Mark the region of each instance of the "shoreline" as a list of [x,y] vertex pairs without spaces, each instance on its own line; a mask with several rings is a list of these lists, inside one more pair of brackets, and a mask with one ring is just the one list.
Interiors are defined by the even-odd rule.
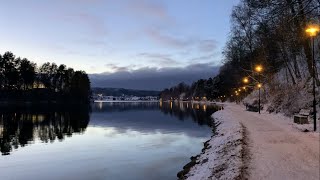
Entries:
[[247,165],[243,159],[248,159],[248,148],[246,147],[247,141],[246,134],[247,134],[246,130],[242,124],[232,118],[228,118],[228,114],[224,113],[224,110],[220,110],[215,112],[211,116],[213,120],[216,125],[213,130],[213,134],[210,139],[204,142],[204,146],[199,155],[190,157],[191,160],[192,161],[185,165],[181,171],[177,173],[177,177],[182,180],[185,179],[195,180],[200,179],[241,179],[247,176]]

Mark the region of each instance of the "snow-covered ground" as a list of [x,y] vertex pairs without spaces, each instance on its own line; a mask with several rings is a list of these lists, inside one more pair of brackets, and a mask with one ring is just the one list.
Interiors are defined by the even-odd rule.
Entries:
[[186,176],[191,180],[214,179],[233,179],[240,178],[242,175],[241,171],[243,167],[242,157],[243,151],[243,138],[244,133],[240,123],[232,113],[228,113],[228,108],[222,111],[218,111],[212,115],[218,125],[219,124],[215,135],[213,135],[210,141],[207,149],[201,154],[197,160],[197,164],[191,168],[189,172]]
[[[197,159],[197,164],[191,168],[187,175],[188,179],[196,180],[205,179],[240,179],[244,178],[253,179],[285,179],[292,180],[297,179],[320,180],[320,156],[319,158],[320,139],[319,132],[301,132],[305,128],[309,129],[312,125],[303,126],[295,125],[292,118],[288,118],[282,115],[270,114],[264,111],[259,115],[258,113],[245,111],[243,106],[232,104],[225,104],[224,109],[213,114],[216,122],[221,123],[218,127],[217,131],[217,135],[213,136],[209,142],[210,148],[206,149]],[[243,144],[247,141],[247,145]]]

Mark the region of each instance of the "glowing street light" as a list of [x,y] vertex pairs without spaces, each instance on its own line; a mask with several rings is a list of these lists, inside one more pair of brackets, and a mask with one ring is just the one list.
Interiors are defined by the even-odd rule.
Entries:
[[249,80],[246,76],[243,80],[244,83],[249,83]]
[[262,86],[260,83],[261,81],[261,72],[263,71],[263,67],[261,65],[257,65],[255,68],[255,71],[258,72],[258,77],[259,75],[258,81],[259,95],[259,105],[258,110],[260,115],[261,100],[261,95],[260,90]]
[[316,64],[314,54],[314,37],[317,36],[317,35],[320,30],[319,31],[319,26],[311,25],[313,26],[309,26],[306,30],[306,33],[310,36],[312,45],[312,67],[313,87],[313,110],[314,116],[313,114],[314,122],[314,131],[316,131],[316,103],[315,86],[315,79],[316,73],[315,75],[316,69]]
[[255,68],[256,72],[260,73],[261,71],[262,73],[263,67],[261,65],[257,65]]
[[310,37],[314,37],[318,35],[317,34],[320,30],[318,29],[320,28],[314,25],[313,25],[311,26],[310,26],[305,30],[307,34],[309,34]]

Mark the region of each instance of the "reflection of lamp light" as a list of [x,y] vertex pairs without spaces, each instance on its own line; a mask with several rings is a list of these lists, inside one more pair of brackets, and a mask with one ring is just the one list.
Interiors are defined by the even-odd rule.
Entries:
[[172,100],[170,103],[170,107],[172,110],[173,105]]
[[162,101],[163,100],[159,101],[159,105],[161,109],[162,107]]
[[99,102],[98,107],[101,111],[103,107],[103,103],[101,102]]
[[0,125],[0,138],[3,138],[4,133],[4,129],[2,125]]
[[206,111],[206,105],[204,104],[203,106],[203,110]]

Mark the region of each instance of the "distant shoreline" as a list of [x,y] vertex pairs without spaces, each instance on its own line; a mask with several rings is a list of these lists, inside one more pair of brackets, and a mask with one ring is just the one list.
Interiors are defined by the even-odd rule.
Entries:
[[149,102],[161,102],[158,100],[151,101],[143,100],[131,101],[125,100],[121,101],[123,100],[94,100],[94,103],[109,102],[113,102],[111,103],[117,102],[115,103],[121,102],[125,102],[129,103],[134,102],[138,102],[142,103]]
[[[149,100],[151,101],[145,100],[135,100],[137,101],[131,100],[132,101],[128,100],[96,100],[92,101],[95,103],[108,102],[127,102],[129,103],[134,102],[138,102],[142,103],[147,102],[160,102],[162,101],[158,100]],[[177,102],[187,103],[202,104],[217,104],[218,106],[217,102],[207,101],[176,101],[178,100],[172,101],[168,100],[164,100],[164,101],[161,102]]]

